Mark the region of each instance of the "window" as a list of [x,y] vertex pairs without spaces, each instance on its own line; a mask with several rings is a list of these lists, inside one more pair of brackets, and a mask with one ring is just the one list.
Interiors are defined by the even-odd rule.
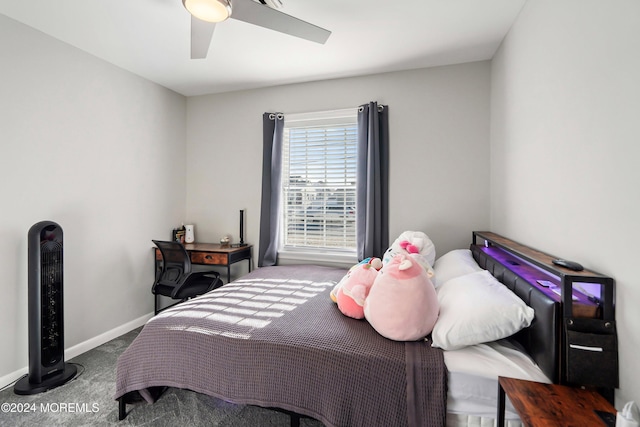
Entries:
[[355,213],[356,187],[357,109],[321,113],[289,114],[285,115],[283,142],[282,205],[282,236],[281,241],[282,249],[291,251],[302,250],[307,251],[356,253],[356,217]]

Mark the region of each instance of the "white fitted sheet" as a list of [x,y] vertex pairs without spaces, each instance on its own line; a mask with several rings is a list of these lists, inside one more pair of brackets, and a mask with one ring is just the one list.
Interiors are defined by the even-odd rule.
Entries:
[[[549,383],[551,382],[542,372],[536,364],[515,344],[508,340],[500,340],[495,342],[471,346],[456,350],[444,352],[444,357],[449,373],[447,412],[451,414],[462,415],[468,415],[486,418],[497,418],[498,376],[502,376]],[[515,420],[519,419],[507,398],[505,416],[507,420]]]

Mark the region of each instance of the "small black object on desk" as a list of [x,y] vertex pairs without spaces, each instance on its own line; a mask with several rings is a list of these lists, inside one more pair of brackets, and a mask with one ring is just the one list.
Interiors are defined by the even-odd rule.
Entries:
[[609,412],[602,411],[598,410],[594,410],[594,411],[598,416],[605,424],[608,427],[615,427],[616,423],[616,414]]
[[244,239],[244,210],[240,210],[240,222],[239,233],[240,241],[238,247],[240,247],[245,246]]
[[563,267],[567,268],[574,271],[581,271],[584,269],[582,265],[576,262],[562,259],[555,259],[551,261],[553,262],[553,264]]

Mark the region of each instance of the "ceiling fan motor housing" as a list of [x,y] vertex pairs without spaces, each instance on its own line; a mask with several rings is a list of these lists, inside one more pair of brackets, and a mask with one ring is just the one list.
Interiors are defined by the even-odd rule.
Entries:
[[195,17],[204,21],[216,23],[221,22],[229,18],[232,12],[232,7],[229,0],[182,0],[184,7]]

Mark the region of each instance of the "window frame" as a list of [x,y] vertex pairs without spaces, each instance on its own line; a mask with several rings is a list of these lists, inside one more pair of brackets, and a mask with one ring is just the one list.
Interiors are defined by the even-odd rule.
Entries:
[[[288,203],[285,191],[285,183],[289,178],[288,165],[285,166],[285,161],[288,157],[286,152],[288,144],[288,136],[291,128],[342,126],[346,125],[355,128],[356,134],[353,142],[353,148],[357,150],[357,119],[358,111],[357,107],[344,109],[316,112],[285,114],[283,142],[283,171],[279,188],[281,195],[281,207],[279,216],[280,232],[278,258],[300,261],[310,261],[341,262],[349,265],[357,262],[357,249],[355,219],[355,212],[352,232],[353,248],[335,248],[306,245],[293,246],[285,244],[287,232],[285,218],[287,214]],[[354,198],[353,207],[355,211],[356,182],[354,169],[354,179],[352,187]],[[356,168],[357,155],[352,166]],[[315,188],[323,188],[321,185]],[[349,190],[345,187],[345,193]]]

